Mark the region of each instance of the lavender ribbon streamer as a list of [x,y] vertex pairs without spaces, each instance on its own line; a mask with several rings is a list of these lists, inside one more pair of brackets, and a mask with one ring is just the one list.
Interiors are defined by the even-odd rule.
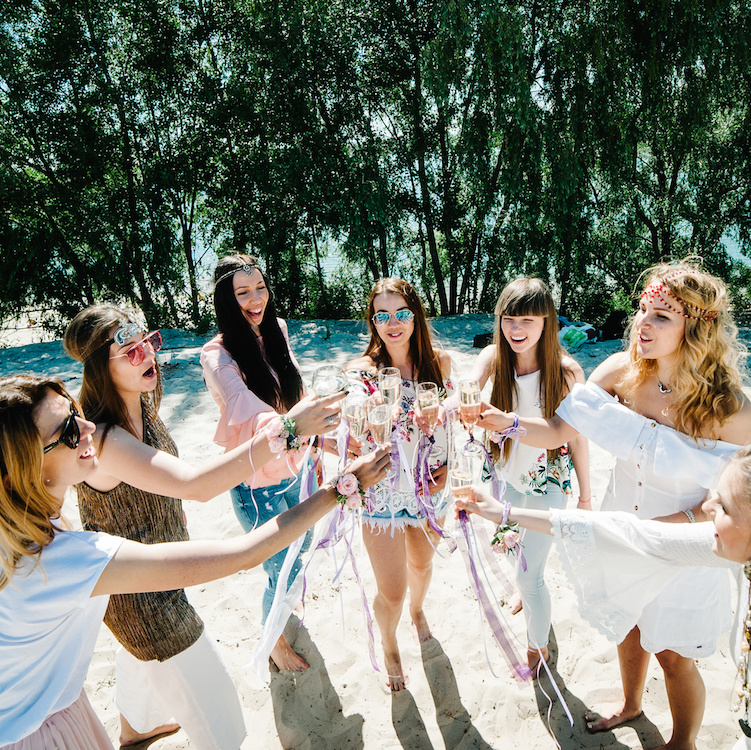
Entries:
[[[414,483],[414,490],[418,512],[425,517],[429,525],[440,537],[446,541],[448,550],[451,554],[456,548],[456,543],[451,534],[442,528],[437,522],[433,500],[429,490],[429,485],[431,478],[431,474],[429,466],[429,458],[431,449],[435,438],[423,434],[419,440],[416,462],[416,471],[418,481]],[[435,551],[437,551],[429,536],[428,540]]]
[[466,564],[471,584],[480,605],[493,635],[509,665],[520,679],[525,681],[531,677],[532,673],[528,666],[524,664],[506,635],[502,624],[487,593],[478,573],[474,557],[471,552],[471,546],[469,532],[470,520],[465,511],[460,511],[459,518],[462,534],[460,538],[460,548]]

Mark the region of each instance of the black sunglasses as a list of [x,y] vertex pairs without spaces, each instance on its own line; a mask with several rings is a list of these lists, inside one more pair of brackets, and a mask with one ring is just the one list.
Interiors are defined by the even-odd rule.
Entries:
[[76,417],[80,416],[72,401],[68,399],[70,403],[70,414],[62,426],[60,437],[52,443],[44,447],[43,454],[47,453],[62,443],[71,449],[77,448],[80,442],[80,430]]

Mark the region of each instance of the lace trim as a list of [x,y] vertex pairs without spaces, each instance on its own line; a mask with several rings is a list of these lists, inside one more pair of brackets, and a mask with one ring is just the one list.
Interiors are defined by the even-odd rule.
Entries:
[[586,519],[580,520],[577,515],[592,511],[583,511],[563,513],[552,511],[552,535],[559,542],[558,547],[560,557],[567,576],[576,594],[580,614],[597,630],[611,640],[621,642],[636,623],[632,613],[625,612],[619,607],[611,603],[608,599],[601,573],[601,563],[598,559],[594,537],[591,526]]

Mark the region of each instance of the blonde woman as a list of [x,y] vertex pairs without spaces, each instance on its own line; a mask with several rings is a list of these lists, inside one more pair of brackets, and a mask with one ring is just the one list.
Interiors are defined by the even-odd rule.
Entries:
[[[643,519],[655,518],[686,523],[708,518],[700,506],[716,477],[702,464],[701,456],[743,445],[751,440],[751,404],[741,391],[736,330],[730,317],[728,296],[723,282],[690,262],[657,265],[646,272],[646,283],[630,328],[628,351],[611,356],[592,373],[586,386],[576,386],[552,419],[519,419],[528,432],[522,441],[541,447],[554,447],[572,438],[576,430],[616,455],[616,463],[601,509],[628,511]],[[694,748],[704,711],[705,689],[693,658],[713,653],[718,635],[728,626],[727,577],[699,568],[683,572],[644,611],[637,625],[617,647],[625,700],[586,716],[588,731],[604,731],[640,716],[650,654],[655,654],[664,673],[674,727],[667,748]],[[504,429],[513,423],[514,415],[488,407],[478,423],[489,429]],[[623,405],[641,417],[635,424],[621,417]]]

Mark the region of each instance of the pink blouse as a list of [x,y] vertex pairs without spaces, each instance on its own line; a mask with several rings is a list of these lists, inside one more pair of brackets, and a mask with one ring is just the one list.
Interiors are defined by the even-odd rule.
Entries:
[[[201,356],[204,379],[212,397],[219,407],[221,414],[213,440],[228,451],[249,440],[269,423],[277,414],[273,408],[248,388],[238,365],[222,344],[222,336],[218,335],[203,346]],[[296,474],[300,468],[302,452],[281,452],[246,479],[246,483],[253,488],[274,485]],[[285,320],[278,319],[279,324],[289,347],[288,329]],[[300,366],[289,348],[292,362],[299,372]]]

